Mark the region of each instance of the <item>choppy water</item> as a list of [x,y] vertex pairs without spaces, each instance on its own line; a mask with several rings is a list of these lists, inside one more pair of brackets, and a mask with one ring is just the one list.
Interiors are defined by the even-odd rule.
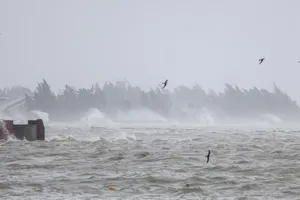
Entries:
[[[268,129],[263,130],[247,129],[196,128],[192,129],[143,128],[103,129],[95,128],[91,130],[68,129],[62,130],[47,130],[47,141],[32,142],[11,140],[0,147],[0,199],[123,199],[248,199],[300,199],[300,142],[299,131],[295,130],[284,131]],[[207,165],[205,157],[209,148],[211,152],[211,161]],[[116,191],[107,190],[109,186],[116,187]]]

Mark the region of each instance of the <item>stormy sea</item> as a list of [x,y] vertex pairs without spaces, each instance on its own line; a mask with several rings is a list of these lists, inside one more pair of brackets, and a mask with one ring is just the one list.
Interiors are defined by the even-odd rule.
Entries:
[[[294,125],[286,125],[275,120],[271,123],[262,122],[254,124],[214,124],[170,122],[156,120],[151,122],[115,122],[105,119],[97,112],[91,112],[88,116],[75,123],[46,122],[46,140],[30,142],[17,140],[13,138],[2,142],[0,148],[0,199],[76,199],[80,200],[101,199],[224,199],[300,199],[300,164],[299,160],[300,150],[300,126]],[[210,161],[206,163],[207,150],[211,150]]]
[[[45,126],[45,141],[35,141],[17,140],[12,134],[5,140],[0,141],[0,199],[76,199],[80,200],[109,199],[229,199],[300,199],[300,124],[300,106],[274,84],[274,92],[256,88],[245,90],[227,84],[223,93],[207,92],[197,85],[192,88],[180,87],[171,92],[159,88],[145,92],[137,87],[106,83],[102,88],[96,85],[89,89],[75,89],[67,85],[62,93],[56,94],[52,92],[46,80],[39,84],[34,92],[28,89],[19,87],[3,90],[0,105],[0,119],[12,119],[15,124],[26,123],[28,119],[42,119]],[[208,151],[210,151],[209,161],[207,162]]]

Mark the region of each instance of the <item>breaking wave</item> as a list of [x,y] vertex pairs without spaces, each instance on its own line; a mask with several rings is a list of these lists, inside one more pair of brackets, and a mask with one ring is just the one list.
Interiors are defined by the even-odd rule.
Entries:
[[279,117],[273,114],[269,113],[262,115],[262,120],[263,120],[268,123],[275,124],[279,124],[283,122],[283,120]]
[[113,121],[109,119],[106,115],[98,110],[99,109],[94,108],[93,109],[89,109],[84,115],[85,116],[81,117],[80,122],[91,127],[92,126],[101,126],[99,127],[107,126],[111,126],[113,125]]
[[28,116],[29,119],[34,119],[32,120],[38,119],[42,119],[46,125],[49,121],[49,115],[48,113],[37,110],[31,110],[33,111],[29,111]]
[[118,111],[118,112],[114,119],[117,121],[124,122],[167,122],[168,120],[164,117],[157,113],[148,109],[133,109],[135,110],[130,110],[127,112],[122,111]]

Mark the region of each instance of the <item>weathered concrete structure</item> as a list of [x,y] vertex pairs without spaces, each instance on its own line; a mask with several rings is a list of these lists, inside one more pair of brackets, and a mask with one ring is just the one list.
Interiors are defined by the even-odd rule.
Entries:
[[45,130],[43,122],[40,118],[36,120],[28,120],[28,124],[14,124],[12,120],[4,120],[2,126],[1,128],[0,126],[0,139],[7,139],[8,134],[9,135],[13,135],[18,139],[23,140],[25,139],[29,141],[41,140],[45,140]]

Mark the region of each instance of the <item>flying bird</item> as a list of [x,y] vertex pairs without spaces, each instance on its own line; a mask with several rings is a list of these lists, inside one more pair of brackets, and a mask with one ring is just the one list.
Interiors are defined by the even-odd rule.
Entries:
[[163,89],[167,86],[168,82],[168,80],[166,80],[166,81],[161,84],[163,84],[163,88],[161,89]]
[[208,164],[210,157],[210,150],[208,150],[208,155],[206,156],[207,160],[206,164],[207,162]]
[[259,59],[259,64],[261,64],[265,59],[266,58],[263,58]]

